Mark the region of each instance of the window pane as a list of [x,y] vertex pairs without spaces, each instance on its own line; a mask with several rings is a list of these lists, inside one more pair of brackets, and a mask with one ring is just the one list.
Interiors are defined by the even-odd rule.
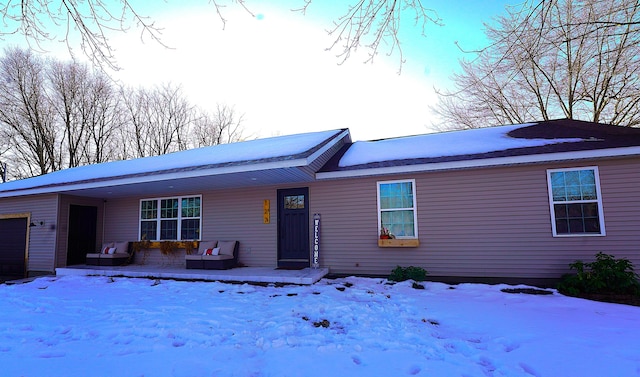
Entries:
[[567,195],[566,190],[564,186],[557,187],[553,186],[552,189],[553,200],[556,201],[566,201]]
[[292,196],[285,196],[284,199],[284,208],[287,209],[304,209],[305,207],[305,196],[303,195],[294,195]]
[[582,198],[581,192],[580,190],[580,186],[566,186],[567,198],[566,200],[570,201],[577,200],[581,200]]
[[583,219],[579,219],[571,218],[569,220],[568,218],[569,226],[569,233],[584,233],[584,224],[582,220]]
[[580,172],[578,171],[566,171],[564,175],[565,185],[570,186],[579,186],[580,184]]
[[600,226],[597,203],[577,203],[575,204],[558,204],[554,205],[554,212],[556,223],[556,234],[600,233]]
[[597,218],[585,218],[584,221],[584,229],[586,233],[594,233],[599,234],[600,232],[600,224]]
[[583,200],[592,200],[597,199],[596,188],[595,184],[588,184],[582,186],[582,195],[581,195]]
[[381,213],[382,225],[390,230],[393,235],[403,237],[411,237],[415,236],[415,227],[413,210],[400,210],[398,211],[384,211]]
[[177,240],[177,220],[161,220],[160,229],[160,240]]
[[181,213],[182,217],[200,217],[200,197],[193,197],[191,198],[182,198],[182,206]]
[[178,216],[178,199],[165,199],[161,200],[161,209],[160,207],[161,218],[177,218]]
[[153,219],[157,218],[157,202],[156,200],[152,200],[150,201],[141,201],[141,219]]
[[181,221],[181,240],[195,240],[199,239],[199,233],[200,219],[186,219]]
[[565,186],[564,181],[564,172],[554,172],[549,175],[551,175],[551,179],[552,187],[563,187]]
[[413,186],[411,182],[402,182],[398,183],[380,184],[380,208],[383,209],[406,208],[413,208]]
[[156,240],[157,238],[157,222],[155,221],[141,221],[140,226],[140,231],[141,239],[144,240]]
[[595,185],[595,174],[594,170],[589,169],[587,170],[582,170],[578,173],[580,173],[580,183],[583,185]]
[[568,220],[564,218],[562,219],[556,219],[556,233],[559,234],[568,234],[569,232],[569,227]]

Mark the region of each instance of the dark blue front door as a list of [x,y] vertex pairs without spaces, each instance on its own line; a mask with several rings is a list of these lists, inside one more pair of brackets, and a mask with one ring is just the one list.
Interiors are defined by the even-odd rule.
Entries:
[[310,259],[309,224],[309,207],[308,188],[297,188],[295,189],[288,189],[278,190],[278,267],[285,268],[300,268],[309,267]]

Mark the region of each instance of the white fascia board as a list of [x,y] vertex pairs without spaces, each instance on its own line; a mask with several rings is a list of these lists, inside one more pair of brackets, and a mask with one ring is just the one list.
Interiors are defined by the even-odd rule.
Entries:
[[139,175],[128,177],[108,179],[93,182],[73,183],[64,183],[43,187],[39,187],[20,189],[14,191],[0,192],[0,198],[49,193],[59,193],[78,190],[89,189],[140,183],[145,183],[205,176],[211,176],[275,169],[293,168],[307,165],[307,159],[297,159],[286,161],[277,161],[245,166],[216,167],[207,169],[199,169],[167,173],[162,173],[147,175]]
[[546,162],[556,162],[574,160],[600,158],[632,156],[640,155],[640,147],[623,147],[625,148],[606,149],[582,151],[563,152],[544,154],[480,159],[409,165],[404,165],[389,167],[372,168],[316,173],[316,179],[320,180],[327,179],[358,177],[404,173],[423,172],[461,169],[522,164],[528,164]]

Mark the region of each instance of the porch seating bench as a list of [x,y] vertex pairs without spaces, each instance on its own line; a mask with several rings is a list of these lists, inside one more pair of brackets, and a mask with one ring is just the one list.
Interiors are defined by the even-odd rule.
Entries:
[[127,242],[108,242],[103,245],[98,253],[86,253],[86,265],[109,266],[119,266],[131,261],[130,259],[132,255],[131,243]]
[[237,241],[201,241],[198,249],[195,254],[185,255],[186,269],[215,269],[220,270],[232,268],[237,265],[238,258],[239,242]]

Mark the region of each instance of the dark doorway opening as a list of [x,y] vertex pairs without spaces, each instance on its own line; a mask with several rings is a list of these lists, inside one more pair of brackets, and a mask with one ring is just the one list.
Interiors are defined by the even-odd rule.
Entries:
[[86,264],[86,254],[89,252],[95,252],[96,246],[97,209],[97,207],[93,206],[71,205],[69,215],[69,225],[67,251],[67,265]]

